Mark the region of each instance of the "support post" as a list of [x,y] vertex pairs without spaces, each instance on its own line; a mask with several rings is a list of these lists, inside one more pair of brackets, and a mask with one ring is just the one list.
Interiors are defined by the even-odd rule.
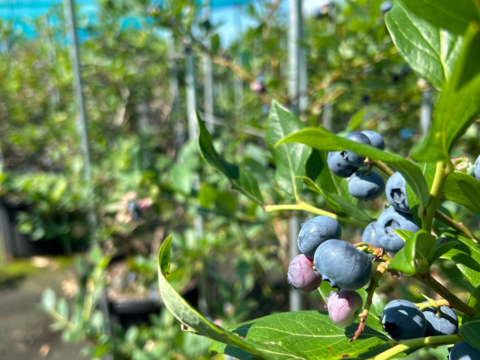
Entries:
[[[244,118],[244,95],[243,80],[234,73],[234,89],[235,111],[235,118],[237,122]],[[233,9],[236,13],[234,17],[236,19],[235,24],[236,32],[240,36],[243,30],[242,15],[242,5],[236,5]],[[242,54],[240,53],[238,60],[240,68],[243,64]]]
[[[288,91],[291,110],[298,115],[299,114],[300,94],[300,73],[302,58],[301,59],[302,51],[300,43],[302,39],[303,31],[302,4],[302,0],[289,0],[289,47],[289,84]],[[299,231],[299,221],[297,215],[292,215],[289,219],[289,251],[290,259],[293,259],[298,253],[297,239]],[[289,297],[290,311],[300,311],[302,299],[299,291],[291,287]]]
[[170,120],[175,133],[175,147],[179,148],[181,143],[183,142],[183,128],[180,123],[179,118],[180,113],[179,102],[178,70],[177,65],[178,57],[176,51],[175,44],[175,40],[172,33],[168,44],[169,48],[170,58],[170,80],[169,82],[172,105]]
[[[197,100],[196,91],[195,76],[194,57],[191,49],[189,49],[186,59],[186,71],[185,76],[187,104],[188,129],[189,141],[195,141],[198,136],[198,128],[196,114]],[[204,316],[208,316],[208,306],[206,298],[208,289],[208,263],[204,260],[204,269],[202,273],[199,286],[200,286],[198,305],[199,310]],[[195,237],[199,240],[203,235],[203,219],[200,214],[196,214],[194,220]],[[196,175],[195,173],[193,185],[194,189],[199,190],[200,181],[197,173]]]
[[[330,101],[323,104],[323,114],[322,123],[325,128],[329,131],[333,131],[332,121],[333,123],[333,105]],[[335,29],[336,25],[335,20],[336,13],[334,5],[330,1],[328,5],[329,18],[327,28],[328,33],[332,35],[335,33]],[[325,97],[331,92],[331,88],[329,85],[325,90]]]
[[[210,53],[206,53],[204,56],[204,105],[205,114],[206,126],[210,133],[213,133],[214,129],[214,125],[213,121],[214,115],[213,87],[213,68],[212,59]],[[204,0],[203,8],[204,14],[204,21],[208,24],[206,41],[205,42],[205,46],[210,52],[211,48],[210,19],[210,0]]]
[[421,107],[421,124],[422,134],[425,136],[430,126],[432,117],[432,91],[430,88],[422,92]]
[[89,206],[88,221],[91,233],[91,244],[96,244],[97,230],[97,221],[94,208],[91,170],[89,140],[87,126],[87,120],[86,111],[82,89],[82,82],[80,70],[80,58],[78,41],[76,29],[75,10],[74,0],[67,0],[67,14],[70,39],[70,50],[71,54],[72,68],[74,75],[74,88],[79,114],[79,129],[81,141],[81,150],[84,160],[84,178],[89,189],[90,197],[91,201]]

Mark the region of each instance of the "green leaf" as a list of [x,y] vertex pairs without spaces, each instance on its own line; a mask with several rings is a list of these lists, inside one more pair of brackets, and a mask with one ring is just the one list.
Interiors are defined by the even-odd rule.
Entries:
[[211,186],[207,184],[204,184],[201,188],[198,193],[198,198],[200,203],[202,207],[209,208],[211,204],[215,201],[217,194],[217,193],[216,189]]
[[460,78],[464,68],[467,55],[473,39],[478,33],[478,29],[470,29],[465,37],[461,53],[455,63],[451,78],[442,92],[435,108],[432,125],[423,140],[413,148],[410,155],[412,159],[421,162],[450,161],[450,153],[452,149],[474,121],[477,114],[480,108],[480,75],[477,76],[466,85],[460,88],[458,88]]
[[413,0],[401,0],[406,6],[410,10],[418,16],[426,20],[437,27],[446,29],[455,34],[463,34],[468,27],[471,21],[479,22],[480,18],[479,13],[476,9],[473,1],[469,0]]
[[[458,246],[453,250],[457,250],[469,255],[478,263],[480,263],[480,249],[476,243],[472,240],[458,233],[451,231],[443,233],[441,237],[444,237],[452,240],[458,242]],[[474,287],[480,286],[480,272],[476,271],[465,265],[460,263],[455,263],[458,268]]]
[[54,309],[56,304],[56,297],[55,293],[52,289],[48,288],[43,291],[41,299],[41,304],[47,309]]
[[328,154],[324,151],[313,149],[306,163],[305,168],[305,175],[322,191],[326,191],[332,193],[336,192],[340,195],[340,190],[334,181],[333,176],[334,176],[330,171],[327,162],[327,158]]
[[137,339],[139,334],[139,330],[138,327],[134,326],[130,326],[132,327],[129,327],[125,334],[125,341],[128,343],[134,343]]
[[461,326],[459,330],[460,335],[471,345],[480,350],[480,315],[476,315],[466,323]]
[[456,249],[452,249],[448,252],[441,256],[444,258],[449,259],[453,261],[458,265],[459,264],[463,265],[469,268],[478,272],[480,272],[480,264],[476,261],[469,255]]
[[201,120],[198,114],[197,115],[200,133],[199,138],[199,146],[200,152],[205,161],[206,162],[227,177],[234,189],[245,195],[263,207],[263,198],[258,187],[257,182],[250,172],[240,167],[229,163],[222,158],[215,150],[212,143],[212,138],[205,125],[205,122]]
[[431,256],[430,255],[429,264],[431,265],[443,255],[450,251],[452,249],[456,247],[459,243],[456,241],[450,240],[446,238],[438,238],[436,241],[436,246]]
[[265,142],[272,154],[276,165],[275,179],[278,185],[288,194],[298,199],[298,197],[303,188],[303,180],[296,177],[305,175],[305,165],[310,153],[311,149],[307,146],[299,144],[283,144],[277,147],[274,145],[280,140],[288,135],[304,128],[304,125],[295,114],[280,105],[274,101],[271,107],[267,123],[265,134]]
[[[274,314],[230,328],[229,330],[258,343],[276,345],[284,349],[292,354],[289,359],[321,360],[328,359],[353,358],[377,348],[384,344],[385,335],[371,328],[368,323],[358,340],[353,343],[347,341],[352,337],[358,326],[357,322],[346,328],[334,325],[326,312],[312,311],[300,311]],[[215,341],[209,350],[229,355],[241,359],[250,359],[234,349]]]
[[193,331],[232,347],[241,349],[250,354],[256,355],[260,358],[267,360],[274,360],[291,358],[292,353],[283,349],[279,345],[262,344],[243,339],[229,331],[226,331],[206,319],[194,309],[174,290],[165,277],[168,273],[170,268],[170,250],[173,236],[169,236],[162,244],[159,251],[158,260],[158,268],[159,286],[163,302],[170,312],[181,322]]
[[185,166],[179,165],[175,165],[171,171],[170,178],[171,186],[182,193],[188,195],[191,193],[192,188],[194,179],[194,175],[191,169]]
[[470,45],[465,56],[466,57],[465,61],[464,66],[461,73],[459,82],[458,87],[464,86],[477,76],[480,72],[480,34],[478,31],[474,36],[470,43]]
[[350,119],[347,125],[346,132],[349,133],[356,130],[361,124],[363,120],[365,114],[367,110],[367,108],[363,108],[355,113]]
[[460,51],[462,44],[461,38],[437,27],[422,19],[414,14],[399,1],[395,1],[393,7],[385,16],[385,21],[395,45],[401,54],[409,64],[411,68],[437,88],[441,89],[451,76],[453,65]]
[[472,293],[469,298],[468,302],[468,306],[469,306],[480,312],[480,287],[477,287]]
[[339,151],[347,149],[351,150],[363,156],[384,161],[389,164],[403,175],[414,191],[420,200],[422,207],[429,203],[429,194],[427,185],[420,169],[413,163],[406,159],[375,148],[371,146],[358,143],[338,136],[331,133],[322,127],[317,129],[308,128],[289,135],[279,141],[275,146],[279,146],[285,143],[302,143],[316,149],[326,151]]
[[59,315],[66,319],[68,319],[68,313],[69,313],[68,309],[68,305],[65,299],[64,298],[60,298],[57,304],[57,311]]
[[215,54],[216,53],[218,52],[220,45],[220,37],[218,33],[216,33],[212,36],[211,41],[211,52]]
[[[402,272],[404,276],[411,276],[417,273],[427,273],[429,269],[429,259],[433,253],[436,244],[435,237],[424,230],[420,230],[407,240],[405,245],[394,257],[389,266],[389,269],[396,270]],[[403,236],[407,236],[407,233],[403,233]]]
[[447,199],[464,206],[474,213],[480,213],[480,182],[470,175],[459,172],[452,172],[447,178],[444,185],[443,193]]
[[413,233],[407,230],[398,229],[394,229],[394,231],[400,238],[406,242],[413,236]]

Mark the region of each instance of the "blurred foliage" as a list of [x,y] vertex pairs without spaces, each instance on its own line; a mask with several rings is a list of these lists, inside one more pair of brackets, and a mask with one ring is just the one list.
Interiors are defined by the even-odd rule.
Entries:
[[[100,0],[96,21],[80,17],[82,75],[87,114],[93,176],[93,200],[82,179],[83,159],[77,125],[77,110],[63,9],[54,9],[48,17],[36,19],[33,25],[39,37],[31,38],[16,31],[12,23],[0,21],[0,75],[3,80],[0,89],[0,201],[8,208],[22,208],[16,213],[18,230],[34,240],[59,238],[65,242],[90,242],[87,215],[90,201],[94,202],[99,225],[97,238],[108,255],[144,256],[139,261],[148,264],[165,234],[174,233],[172,275],[169,280],[179,289],[198,286],[202,273],[207,273],[212,297],[210,313],[227,325],[287,308],[287,286],[284,274],[288,263],[288,232],[285,214],[272,216],[244,196],[234,193],[223,176],[201,163],[195,142],[186,142],[186,115],[184,68],[185,50],[194,50],[199,109],[203,108],[202,57],[209,51],[205,44],[207,35],[212,36],[211,53],[214,64],[214,109],[222,125],[215,127],[215,148],[227,159],[246,167],[257,180],[267,203],[279,203],[285,195],[271,184],[275,167],[261,137],[265,126],[269,97],[288,104],[288,20],[285,8],[279,1],[259,1],[245,5],[241,12],[256,24],[245,29],[229,45],[222,42],[220,28],[204,22],[198,14],[202,8],[192,0],[176,0],[153,6],[142,0]],[[420,82],[396,51],[383,21],[382,0],[356,0],[343,3],[332,3],[330,8],[306,19],[304,48],[307,54],[309,104],[302,113],[302,120],[311,127],[321,124],[325,101],[333,104],[333,132],[343,130],[359,109],[365,110],[363,117],[349,129],[374,129],[384,136],[388,151],[405,154],[422,136],[418,124],[421,93],[429,85]],[[87,317],[81,318],[87,300],[95,304],[106,284],[103,277],[107,266],[98,254],[93,272],[88,265],[81,268],[80,279],[93,279],[94,291],[84,288],[76,294],[72,306],[74,330],[61,321],[54,324],[53,329],[67,329],[63,336],[69,341],[87,338],[97,344],[88,354],[95,359],[110,351],[119,359],[182,358],[202,359],[207,345],[194,335],[180,331],[167,311],[152,320],[152,326],[115,330],[115,336],[105,335],[102,314],[93,308]],[[468,154],[479,152],[478,130],[473,127],[459,146]],[[169,82],[174,64],[180,88],[177,103],[171,95]],[[200,214],[203,220],[203,235],[200,239],[195,236],[194,219]],[[319,208],[325,205],[324,199],[305,189],[306,193]],[[264,82],[265,90],[259,93],[249,87],[257,78]],[[154,277],[155,270],[148,267],[144,273]],[[148,200],[150,206],[140,209],[142,200]],[[366,212],[379,211],[378,202]],[[347,229],[348,236],[359,236],[351,229]],[[196,173],[201,185],[196,189]]]

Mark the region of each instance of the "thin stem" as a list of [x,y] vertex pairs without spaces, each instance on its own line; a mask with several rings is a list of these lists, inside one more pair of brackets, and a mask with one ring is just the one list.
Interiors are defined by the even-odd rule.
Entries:
[[460,335],[443,335],[441,336],[435,336],[415,339],[403,341],[394,347],[372,358],[371,360],[386,360],[390,359],[399,354],[407,350],[420,347],[427,346],[442,344],[452,344],[463,339]]
[[268,212],[286,210],[301,210],[316,214],[317,215],[328,216],[342,223],[353,226],[361,228],[365,228],[366,224],[353,219],[349,219],[327,211],[318,208],[307,204],[300,200],[297,204],[279,205],[268,205],[264,207],[265,211]]
[[480,241],[479,240],[463,223],[458,223],[454,220],[443,213],[441,211],[437,210],[435,214],[435,218],[440,221],[446,225],[450,226],[463,234],[467,237],[471,239],[476,242]]
[[369,314],[369,311],[373,301],[373,296],[381,278],[386,269],[386,265],[380,264],[377,270],[377,273],[373,276],[367,289],[367,297],[365,306],[361,316],[361,320],[357,330],[354,335],[349,341],[350,342],[356,340],[364,329],[367,318]]
[[391,169],[383,162],[379,160],[367,158],[365,161],[365,162],[375,166],[380,170],[389,176],[392,176],[395,172]]
[[448,176],[450,168],[447,168],[445,162],[439,161],[436,165],[436,169],[434,178],[432,186],[430,192],[430,199],[429,203],[426,208],[426,214],[421,217],[422,221],[422,229],[423,229],[430,233],[432,228],[434,215],[437,209],[438,204],[447,175]]
[[[477,242],[480,240],[474,235],[471,232],[466,226],[461,223],[457,223],[456,221],[444,214],[438,210],[436,210],[434,215],[436,219],[460,232],[469,238]],[[389,176],[393,175],[394,173],[385,163],[379,160],[371,159],[367,159],[366,162],[370,164],[374,165],[380,170]],[[448,172],[454,171],[449,169]],[[449,165],[447,161],[447,167]]]
[[64,323],[68,328],[72,330],[76,328],[74,324],[64,317],[59,314],[55,309],[51,308],[48,310],[51,316],[57,321]]
[[464,313],[469,316],[473,316],[479,312],[461,301],[457,296],[452,293],[435,279],[429,274],[417,274],[412,277],[421,282],[433,290],[438,294],[444,298],[452,307]]

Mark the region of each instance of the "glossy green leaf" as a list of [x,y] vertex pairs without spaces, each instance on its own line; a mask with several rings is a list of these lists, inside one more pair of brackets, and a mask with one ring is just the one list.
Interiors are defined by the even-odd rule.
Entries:
[[452,172],[447,178],[443,189],[443,193],[447,199],[464,206],[474,213],[480,213],[480,182],[470,175],[459,172]]
[[356,130],[361,124],[363,120],[365,114],[367,110],[367,108],[363,108],[356,112],[350,119],[347,125],[346,132],[351,132]]
[[404,276],[411,276],[417,273],[427,273],[429,268],[429,260],[434,250],[436,242],[434,236],[423,230],[420,230],[407,240],[405,245],[394,257],[389,266],[389,269],[396,270],[402,272]]
[[[454,241],[458,242],[458,246],[453,250],[457,250],[469,255],[471,257],[478,263],[480,263],[480,249],[476,243],[472,240],[458,233],[452,231],[444,232],[441,237],[444,237]],[[480,286],[480,272],[476,271],[465,265],[460,263],[456,263],[457,267],[474,287]]]
[[467,304],[471,307],[480,312],[480,287],[477,287],[472,293],[470,296]]
[[[415,220],[418,226],[422,225],[418,215],[419,201],[412,188],[407,184],[406,188],[407,192],[407,197],[410,209]],[[423,175],[427,185],[428,189],[430,190],[433,183],[434,178],[436,169],[436,163],[418,163],[417,165],[420,169]]]
[[456,241],[445,238],[441,237],[443,238],[438,238],[436,241],[436,246],[432,254],[429,259],[429,264],[431,265],[443,255],[450,251],[452,249],[456,247],[459,243]]
[[297,199],[303,188],[303,181],[296,176],[305,176],[305,165],[310,153],[311,149],[307,146],[300,144],[283,144],[274,148],[274,145],[280,140],[288,135],[304,128],[304,125],[296,115],[276,102],[273,102],[268,118],[265,135],[265,141],[274,158],[276,167],[275,178],[278,185],[288,194]]
[[467,51],[464,65],[460,78],[458,86],[459,87],[466,85],[480,73],[480,32],[477,32],[474,36],[470,43],[470,47]]
[[[206,319],[194,309],[174,290],[165,277],[168,273],[170,268],[170,253],[172,236],[169,236],[163,243],[159,251],[158,262],[158,267],[159,287],[163,302],[170,312],[182,323],[193,331],[210,338],[234,347],[239,348],[251,354],[257,355],[260,358],[267,360],[285,359],[286,357],[277,355],[277,353],[284,354],[283,349],[277,345],[267,346],[263,344],[253,343],[219,327]],[[262,351],[267,347],[271,353]]]
[[476,261],[469,255],[457,249],[452,249],[445,254],[441,256],[444,258],[449,259],[453,261],[458,265],[459,264],[463,265],[469,268],[478,272],[480,272],[480,264]]
[[407,230],[398,229],[394,229],[394,232],[398,235],[406,242],[413,236],[413,233]]
[[[318,360],[346,358],[352,358],[377,348],[384,344],[385,334],[370,328],[368,319],[367,325],[360,338],[353,343],[347,341],[352,337],[358,326],[357,322],[346,328],[334,325],[326,312],[312,311],[300,311],[274,314],[230,328],[229,330],[257,343],[276,345],[292,354],[284,359],[293,359]],[[224,344],[214,342],[209,350],[224,353],[239,359],[251,359],[240,352]]]
[[255,179],[247,170],[229,163],[222,158],[215,150],[212,143],[212,138],[204,123],[197,114],[200,133],[199,138],[199,148],[202,156],[206,162],[227,177],[234,189],[245,195],[263,207],[263,198],[258,187],[257,181]]
[[462,337],[471,345],[480,350],[480,315],[476,315],[460,327],[459,332]]
[[43,291],[41,299],[41,303],[46,309],[50,309],[55,308],[56,304],[56,297],[55,293],[52,289],[48,288]]
[[478,32],[478,30],[472,28],[467,32],[462,48],[462,50],[455,63],[451,79],[444,88],[436,105],[431,126],[423,140],[413,148],[410,155],[412,159],[422,162],[450,161],[450,153],[452,149],[474,121],[477,114],[480,108],[480,75],[477,76],[464,86],[458,89],[459,80],[462,75],[470,45]]
[[198,193],[198,198],[201,205],[202,206],[206,208],[209,208],[211,204],[215,201],[217,194],[217,193],[216,189],[211,186],[207,184],[204,184],[200,189]]
[[412,69],[422,77],[426,79],[437,88],[441,89],[451,76],[453,65],[460,51],[462,44],[461,37],[452,34],[436,26],[417,16],[404,6],[401,1],[395,1],[393,7],[385,16],[385,21],[395,45]]
[[446,29],[455,34],[463,34],[468,27],[471,21],[480,22],[480,17],[479,12],[474,5],[474,1],[470,0],[401,0],[409,10],[410,10],[418,16],[428,21],[437,27]]
[[276,146],[287,143],[302,143],[316,149],[326,151],[339,151],[347,149],[351,150],[365,157],[381,160],[389,164],[403,175],[421,201],[422,206],[428,205],[429,195],[428,188],[424,179],[421,171],[415,164],[404,158],[391,154],[368,145],[361,144],[338,136],[331,133],[321,126],[317,129],[308,128],[289,135],[279,141]]

